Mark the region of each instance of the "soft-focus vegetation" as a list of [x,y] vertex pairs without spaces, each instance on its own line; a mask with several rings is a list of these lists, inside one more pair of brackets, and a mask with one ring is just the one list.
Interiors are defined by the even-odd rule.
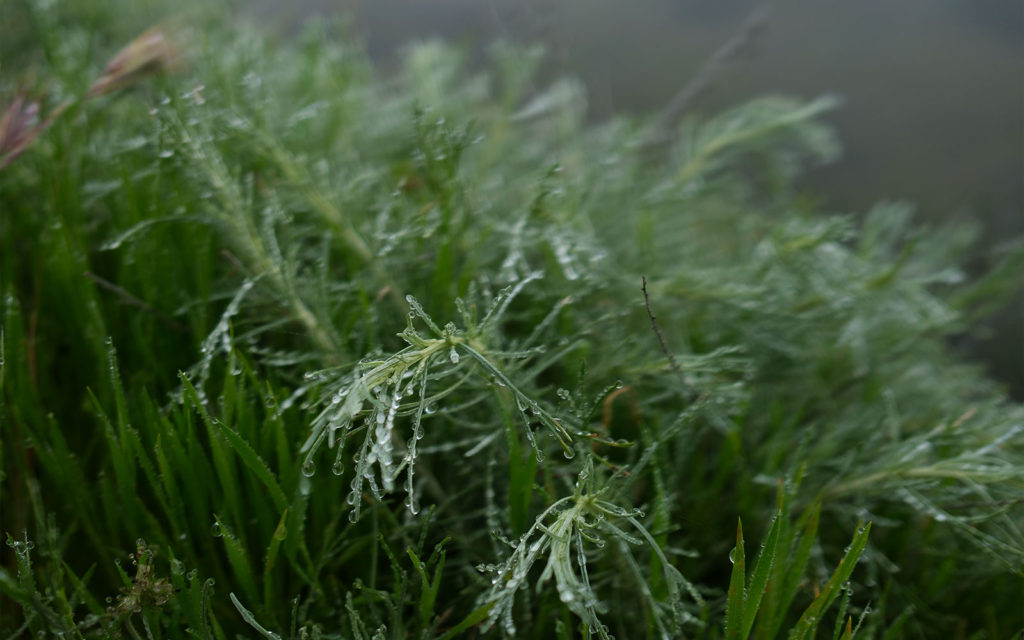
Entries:
[[0,286],[3,290],[0,351],[0,525],[7,540],[0,569],[0,630],[8,637],[265,638],[851,638],[1005,638],[1024,629],[1024,410],[946,346],[1020,286],[1024,251],[1011,250],[988,276],[969,282],[957,266],[972,239],[964,230],[920,230],[903,204],[883,203],[863,215],[830,215],[791,187],[802,167],[835,159],[841,148],[826,120],[835,100],[765,97],[706,120],[655,132],[654,118],[586,124],[584,92],[568,79],[546,87],[531,79],[543,55],[529,48],[495,44],[483,66],[437,42],[411,49],[399,74],[376,76],[352,36],[336,25],[315,25],[292,42],[274,42],[208,8],[159,21],[172,6],[129,11],[121,3],[13,1],[0,21]]

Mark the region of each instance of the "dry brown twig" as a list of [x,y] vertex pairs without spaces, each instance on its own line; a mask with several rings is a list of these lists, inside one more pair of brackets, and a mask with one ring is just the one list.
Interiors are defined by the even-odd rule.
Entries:
[[684,388],[688,388],[683,371],[672,353],[668,348],[665,340],[651,306],[647,289],[647,281],[645,276],[642,276],[642,290],[647,313],[651,322],[652,328],[657,337],[661,349],[668,359],[670,368],[677,374]]

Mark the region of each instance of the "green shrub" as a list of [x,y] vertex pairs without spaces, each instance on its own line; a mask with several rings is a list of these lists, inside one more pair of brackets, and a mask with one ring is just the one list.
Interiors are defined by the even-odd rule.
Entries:
[[706,120],[690,119],[660,147],[647,119],[586,123],[584,93],[571,81],[543,87],[531,78],[540,54],[510,45],[493,46],[487,74],[471,74],[463,51],[433,42],[412,48],[396,76],[379,79],[345,30],[319,23],[288,43],[275,43],[211,10],[196,10],[146,33],[104,70],[100,67],[153,18],[111,4],[18,1],[2,22],[0,86],[10,102],[0,183],[2,525],[9,549],[0,568],[0,631],[17,636],[179,638],[727,637],[1007,637],[1021,629],[1024,565],[1024,411],[948,346],[1021,280],[1024,251],[1012,246],[992,274],[972,282],[956,265],[971,241],[964,230],[918,230],[904,204],[883,203],[863,216],[824,214],[793,186],[803,167],[833,160],[840,148],[823,115],[836,101],[765,97]]

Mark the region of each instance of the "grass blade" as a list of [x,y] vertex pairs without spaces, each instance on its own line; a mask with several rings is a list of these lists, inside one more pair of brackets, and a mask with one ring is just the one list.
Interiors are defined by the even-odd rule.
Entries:
[[245,621],[265,638],[269,640],[282,640],[278,634],[268,630],[258,623],[251,612],[243,606],[232,591],[229,596],[233,604]]
[[726,622],[726,638],[730,640],[741,637],[743,621],[745,617],[746,591],[745,562],[745,553],[742,526],[743,521],[739,520],[737,525],[736,544],[729,556],[733,566],[728,591]]
[[829,580],[815,599],[805,611],[790,634],[790,640],[802,640],[813,636],[824,612],[838,596],[843,584],[848,580],[867,544],[871,526],[869,522],[866,526],[860,526],[850,545]]
[[778,555],[778,549],[783,515],[777,512],[771,522],[764,546],[760,550],[746,595],[743,612],[742,625],[739,637],[745,640],[749,635]]
[[212,422],[219,427],[220,432],[238,455],[244,464],[250,468],[261,482],[266,486],[277,510],[282,511],[286,509],[287,499],[283,491],[275,478],[275,475],[247,441],[239,434],[218,420],[213,418]]

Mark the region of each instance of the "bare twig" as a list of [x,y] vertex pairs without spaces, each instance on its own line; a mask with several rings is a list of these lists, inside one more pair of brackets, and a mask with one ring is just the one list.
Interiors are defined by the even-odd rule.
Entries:
[[669,132],[679,118],[691,105],[697,97],[707,89],[715,75],[719,72],[726,62],[737,54],[752,41],[753,37],[761,30],[771,13],[771,5],[762,5],[752,11],[740,25],[735,33],[713,52],[687,84],[678,92],[663,110],[649,142],[653,143],[662,142],[669,136]]
[[642,288],[646,309],[651,322],[651,326],[658,340],[661,349],[668,359],[669,365],[679,378],[684,388],[688,388],[683,371],[672,353],[667,347],[664,337],[659,327],[651,306],[647,289],[647,281],[645,276],[642,276]]

